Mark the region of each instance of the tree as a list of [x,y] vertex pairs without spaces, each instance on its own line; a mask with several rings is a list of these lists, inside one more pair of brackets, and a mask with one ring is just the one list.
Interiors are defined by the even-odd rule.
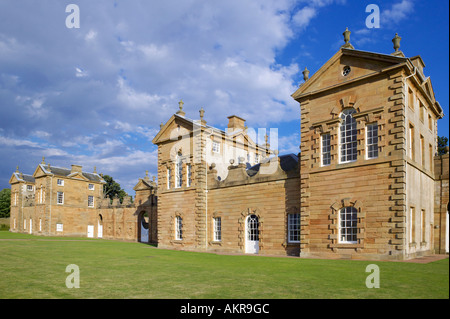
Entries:
[[118,183],[114,181],[114,180],[111,176],[107,175],[103,175],[103,179],[105,180],[106,184],[103,185],[103,190],[104,196],[110,198],[111,202],[117,195],[119,198],[120,202],[123,202],[123,198],[128,195],[121,187]]
[[438,136],[438,155],[443,155],[447,153],[448,152],[447,147],[448,142],[448,138],[444,136],[440,136],[439,138]]
[[10,216],[11,193],[11,190],[8,188],[6,188],[0,191],[0,218],[5,218]]

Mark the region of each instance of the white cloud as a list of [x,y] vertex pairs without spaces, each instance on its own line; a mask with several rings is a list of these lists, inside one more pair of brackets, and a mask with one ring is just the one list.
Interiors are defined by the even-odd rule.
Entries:
[[414,4],[412,0],[402,0],[394,4],[388,9],[382,11],[380,15],[381,19],[381,23],[391,25],[400,23],[404,19],[408,17],[414,10]]
[[315,17],[317,13],[315,8],[309,7],[304,7],[295,14],[292,19],[295,24],[296,25],[301,28],[305,28],[310,23],[311,19]]

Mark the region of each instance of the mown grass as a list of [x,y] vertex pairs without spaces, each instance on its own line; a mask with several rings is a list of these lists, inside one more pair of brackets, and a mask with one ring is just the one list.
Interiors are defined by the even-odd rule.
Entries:
[[[108,299],[112,298],[193,299],[256,299],[379,298],[449,298],[449,263],[447,259],[427,264],[338,260],[322,260],[291,258],[279,258],[255,256],[230,256],[158,249],[144,244],[127,242],[73,238],[48,238],[5,232],[0,232],[0,298],[23,299],[44,298],[95,298]],[[366,266],[372,263],[378,264],[380,271],[380,289],[368,289],[365,284],[366,277],[370,274],[365,272]],[[65,284],[68,275],[65,271],[68,264],[77,264],[80,270],[80,289],[68,289]]]

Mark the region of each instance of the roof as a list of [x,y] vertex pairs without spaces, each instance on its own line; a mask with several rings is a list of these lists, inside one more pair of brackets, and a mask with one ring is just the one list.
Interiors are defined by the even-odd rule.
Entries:
[[13,175],[19,182],[34,183],[35,181],[34,177],[31,175],[21,173],[17,172],[14,172]]
[[[292,170],[296,168],[298,164],[298,156],[295,156],[297,155],[290,153],[292,154],[288,154],[279,156],[280,164],[281,169],[286,172]],[[261,163],[259,163],[247,169],[247,173],[249,176],[253,176],[257,174],[260,168]],[[261,162],[263,163],[267,162],[271,160],[268,158]]]
[[99,174],[95,173],[89,173],[85,172],[77,173],[73,173],[71,169],[58,167],[50,166],[47,164],[39,164],[39,167],[47,174],[51,174],[57,176],[63,177],[67,177],[69,178],[77,174],[80,174],[88,180],[90,181],[102,183],[105,181],[103,179]]

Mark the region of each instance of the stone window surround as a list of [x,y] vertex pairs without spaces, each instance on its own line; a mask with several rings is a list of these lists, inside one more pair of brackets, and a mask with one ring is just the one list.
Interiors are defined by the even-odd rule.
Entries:
[[[329,217],[331,224],[329,224],[329,230],[331,230],[331,234],[327,237],[331,242],[328,247],[330,248],[335,252],[339,249],[353,249],[357,252],[359,252],[364,248],[365,228],[365,214],[366,213],[362,212],[363,206],[361,201],[355,199],[349,198],[344,198],[335,202],[330,206],[331,210]],[[346,207],[352,207],[356,208],[357,212],[357,227],[358,231],[357,236],[357,243],[339,243],[339,218],[340,210]]]

